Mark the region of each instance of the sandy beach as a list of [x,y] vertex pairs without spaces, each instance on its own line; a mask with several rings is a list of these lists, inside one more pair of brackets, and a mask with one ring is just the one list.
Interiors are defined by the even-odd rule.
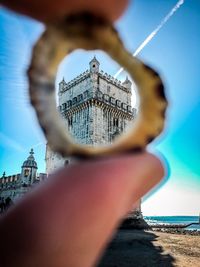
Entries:
[[98,267],[150,267],[154,266],[163,267],[168,267],[172,266],[185,267],[191,266],[196,267],[200,267],[200,235],[178,234],[165,233],[156,231],[128,230],[119,230],[114,238],[108,247]]

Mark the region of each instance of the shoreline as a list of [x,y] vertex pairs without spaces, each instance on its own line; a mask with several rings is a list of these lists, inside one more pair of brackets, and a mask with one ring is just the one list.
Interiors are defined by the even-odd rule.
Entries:
[[158,228],[153,226],[153,228],[151,225],[151,231],[155,232],[159,232],[173,234],[184,235],[199,236],[200,236],[200,230],[194,229],[196,230],[191,229],[193,230],[186,229],[176,228],[165,228],[160,227]]
[[171,233],[153,230],[139,230],[121,229],[117,231],[115,236],[111,242],[108,246],[103,257],[102,258],[98,267],[170,267],[200,267],[200,235],[195,235],[179,233]]

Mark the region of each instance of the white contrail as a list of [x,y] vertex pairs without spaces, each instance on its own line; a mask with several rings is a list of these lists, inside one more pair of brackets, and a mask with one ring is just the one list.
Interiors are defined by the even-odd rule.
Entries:
[[[137,56],[142,50],[153,38],[160,30],[173,15],[180,7],[183,3],[184,5],[184,0],[179,0],[176,4],[171,10],[163,19],[161,22],[156,28],[142,43],[136,50],[132,55],[135,56]],[[120,68],[114,76],[116,78],[124,69],[122,68]]]

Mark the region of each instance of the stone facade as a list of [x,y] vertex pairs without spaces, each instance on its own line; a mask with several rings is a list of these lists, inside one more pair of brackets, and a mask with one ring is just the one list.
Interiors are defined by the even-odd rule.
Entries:
[[12,203],[23,196],[24,194],[37,184],[42,181],[46,179],[46,177],[47,177],[45,173],[37,173],[37,163],[33,155],[34,154],[33,149],[31,149],[30,154],[27,159],[23,162],[21,169],[21,173],[15,174],[14,175],[6,176],[5,171],[0,179],[0,211],[3,211],[9,203]]
[[[133,120],[136,114],[136,110],[131,107],[131,88],[132,82],[127,78],[123,83],[105,72],[99,70],[100,62],[94,57],[89,64],[89,69],[84,72],[66,84],[64,78],[59,84],[59,89],[58,96],[59,104],[58,108],[65,123],[66,127],[73,137],[76,143],[85,144],[92,146],[111,144],[116,137],[126,130]],[[64,159],[55,153],[53,153],[47,145],[46,154],[46,172],[50,173],[57,168],[69,163],[70,159]]]

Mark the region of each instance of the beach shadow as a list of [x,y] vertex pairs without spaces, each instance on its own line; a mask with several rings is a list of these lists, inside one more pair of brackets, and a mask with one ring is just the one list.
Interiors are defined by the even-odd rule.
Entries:
[[153,245],[153,241],[157,240],[157,235],[151,232],[147,232],[142,230],[119,230],[114,238],[106,250],[98,266],[99,267],[170,267],[174,266],[175,260],[171,255],[163,251],[162,247]]

